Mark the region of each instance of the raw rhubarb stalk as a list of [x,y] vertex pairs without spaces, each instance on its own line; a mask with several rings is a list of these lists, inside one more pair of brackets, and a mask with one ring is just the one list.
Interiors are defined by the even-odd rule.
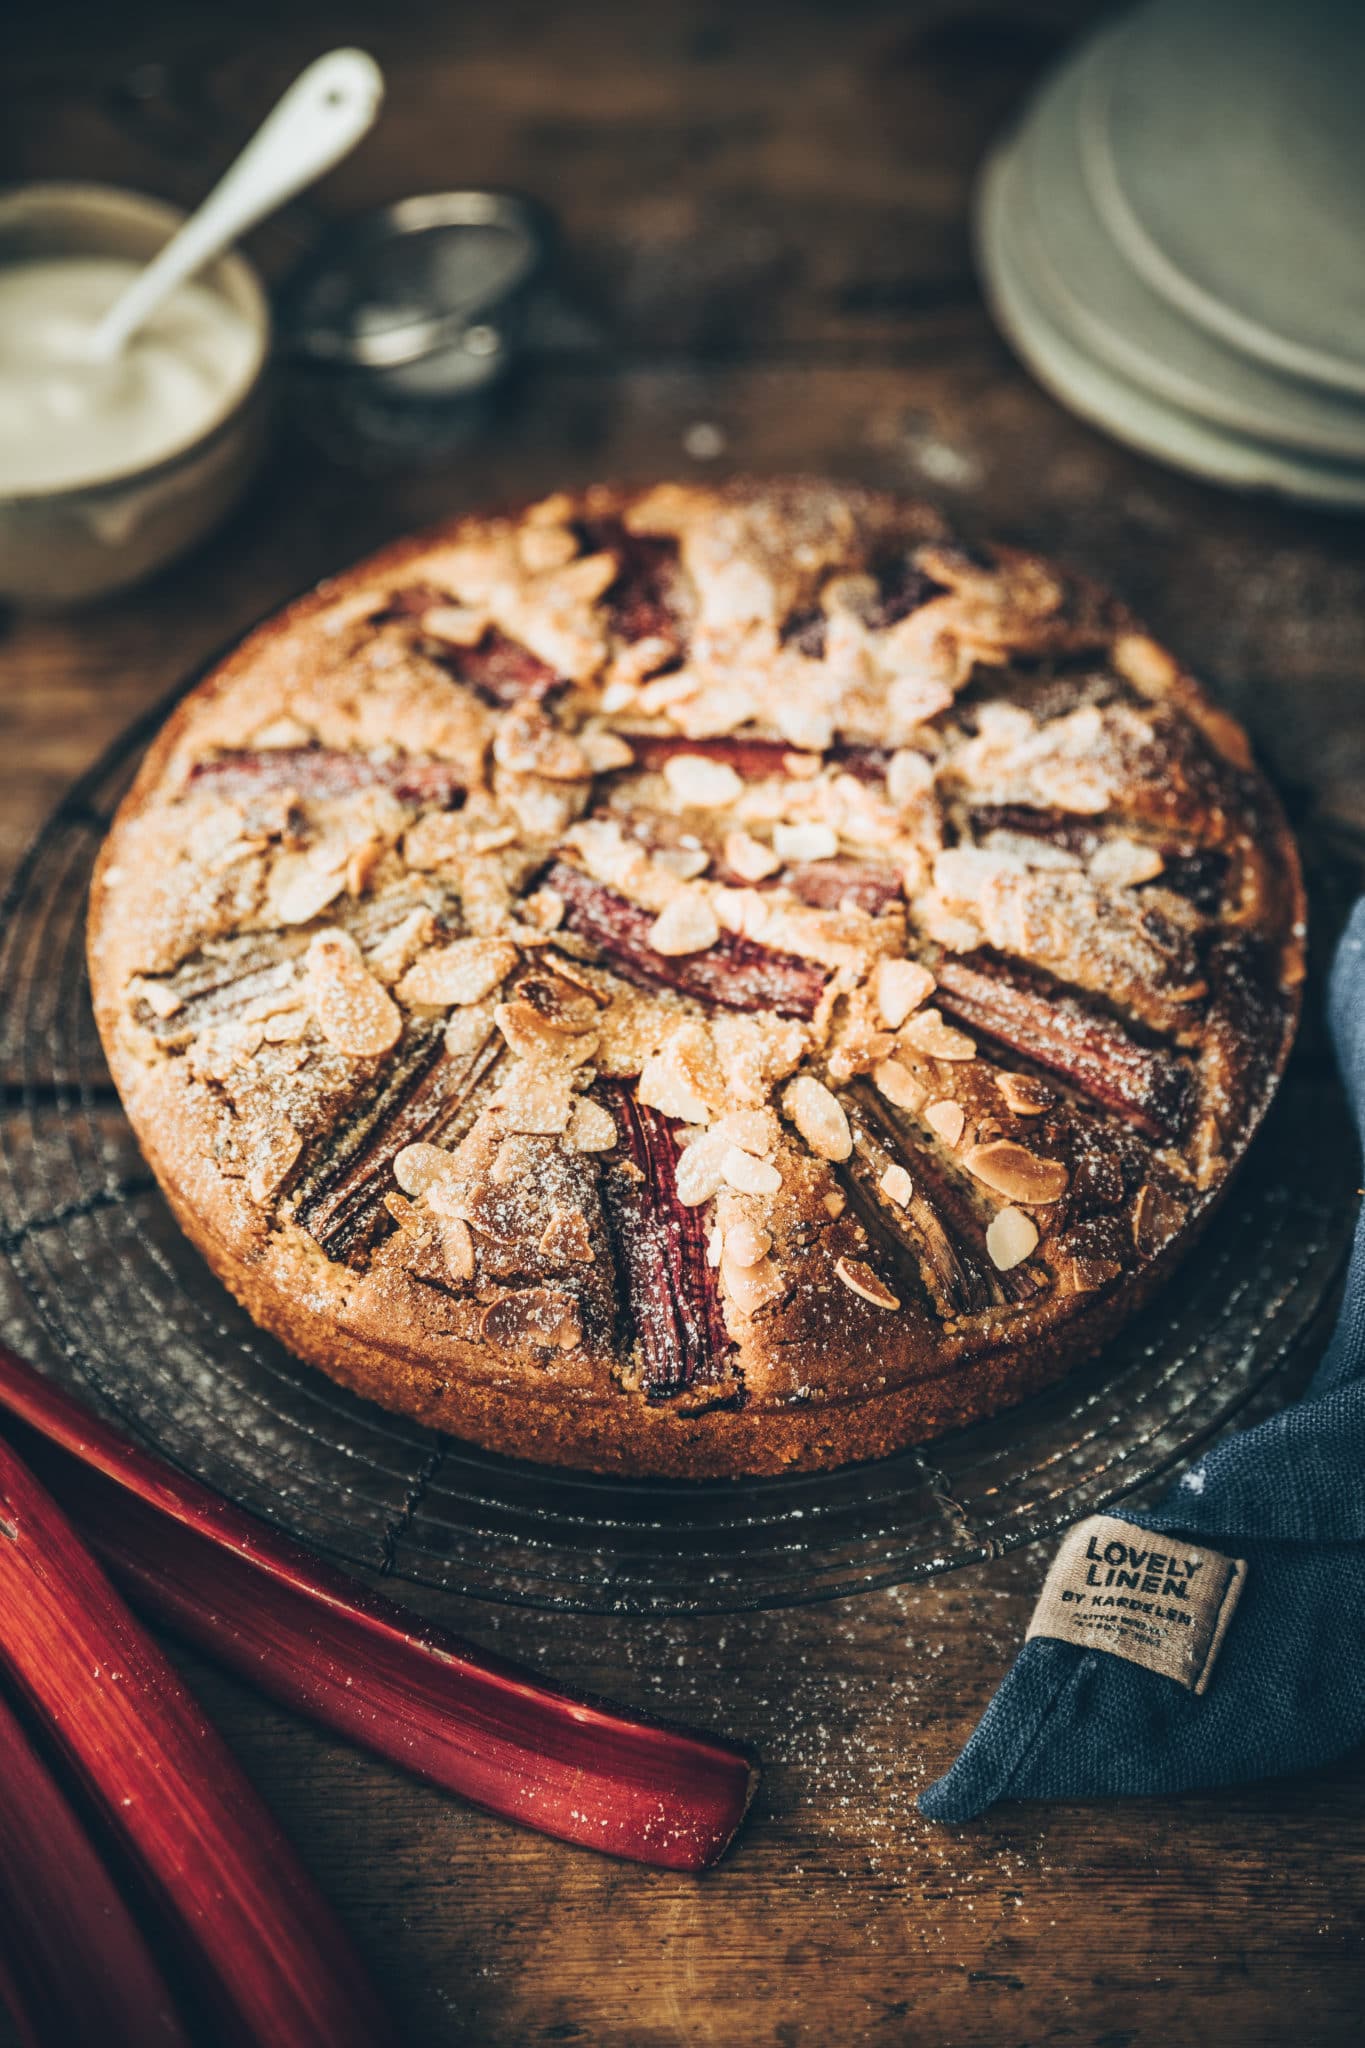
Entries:
[[383,1205],[383,1194],[394,1186],[390,1169],[397,1152],[414,1142],[438,1143],[459,1117],[471,1094],[497,1061],[503,1041],[492,1033],[473,1054],[451,1054],[440,1039],[403,1067],[362,1122],[362,1140],[312,1181],[296,1212],[297,1220],[332,1258],[350,1261],[360,1257],[392,1224]]
[[603,1189],[619,1247],[634,1334],[640,1350],[643,1388],[651,1395],[662,1398],[694,1385],[721,1381],[732,1346],[706,1250],[707,1230],[702,1206],[688,1207],[679,1202],[676,1189],[677,1123],[639,1101],[630,1084],[606,1080],[600,1085],[621,1131],[623,1153],[636,1173],[609,1172]]
[[33,1432],[24,1445],[137,1604],[269,1695],[411,1773],[492,1812],[568,1842],[661,1867],[701,1871],[721,1857],[741,1823],[758,1776],[749,1754],[716,1738],[668,1726],[555,1686],[479,1650],[374,1593],[141,1449],[0,1346],[0,1405]]
[[1145,1135],[1159,1142],[1179,1137],[1188,1107],[1189,1077],[1184,1065],[1169,1053],[1140,1045],[1114,1020],[1082,1006],[1074,997],[1045,989],[1023,973],[981,954],[961,958],[945,957],[935,965],[936,999],[945,1014],[1060,1077],[1080,1094],[1117,1113]]
[[343,796],[369,788],[385,788],[404,801],[454,808],[465,795],[460,771],[451,763],[400,756],[378,757],[364,752],[309,746],[226,752],[194,765],[189,780],[227,798],[248,798],[265,792],[288,790],[302,799]]
[[392,2038],[380,2006],[321,1896],[272,1817],[157,1646],[145,1634],[55,1503],[8,1445],[0,1441],[0,1667],[45,1726],[104,1823],[122,1844],[185,1950],[185,1965],[226,2040],[264,2048],[374,2048]]
[[595,945],[609,964],[628,979],[653,987],[667,988],[722,1007],[745,1011],[770,1010],[787,1017],[810,1018],[823,996],[826,973],[819,965],[725,932],[704,952],[678,956],[659,955],[649,941],[655,915],[565,862],[554,861],[542,880],[565,901],[564,927]]
[[0,1995],[10,2010],[26,2048],[56,2048],[56,2044],[100,2043],[102,2048],[187,2048],[187,2041],[166,1986],[129,1911],[64,1796],[8,1706],[0,1698]]

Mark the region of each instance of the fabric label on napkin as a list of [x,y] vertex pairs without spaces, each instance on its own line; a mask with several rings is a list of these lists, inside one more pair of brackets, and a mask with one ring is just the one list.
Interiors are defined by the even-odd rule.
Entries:
[[1246,1575],[1246,1563],[1200,1545],[1149,1531],[1117,1517],[1101,1515],[1083,1521],[1067,1533],[1049,1572],[1027,1632],[1028,1637],[1045,1636],[1120,1656],[1176,1680],[1199,1695],[1205,1690]]

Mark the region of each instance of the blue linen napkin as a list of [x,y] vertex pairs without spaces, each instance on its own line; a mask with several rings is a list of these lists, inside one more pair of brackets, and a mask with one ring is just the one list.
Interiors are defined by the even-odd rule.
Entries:
[[[1198,1461],[1154,1510],[1118,1510],[1125,1521],[1247,1560],[1247,1574],[1206,1691],[1199,1696],[1172,1678],[1117,1655],[1040,1635],[1027,1641],[955,1764],[919,1800],[920,1810],[933,1821],[966,1821],[1002,1798],[1070,1798],[1125,1794],[1164,1794],[1303,1770],[1326,1763],[1365,1741],[1365,1215],[1357,1223],[1343,1306],[1333,1336],[1304,1399],[1269,1420],[1219,1442]],[[1327,1007],[1336,1053],[1358,1129],[1365,1146],[1365,898],[1357,902],[1334,960]]]

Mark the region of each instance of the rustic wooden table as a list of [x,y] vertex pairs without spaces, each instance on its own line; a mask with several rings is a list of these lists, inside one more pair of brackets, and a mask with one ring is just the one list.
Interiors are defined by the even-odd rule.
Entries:
[[[347,39],[372,47],[389,75],[389,108],[373,138],[319,195],[328,212],[459,182],[515,185],[544,197],[564,223],[561,303],[522,385],[467,447],[421,468],[374,475],[284,429],[270,471],[223,534],[147,589],[76,618],[0,620],[0,855],[6,866],[65,785],[134,714],[263,610],[391,533],[447,511],[590,477],[729,469],[823,469],[930,495],[973,528],[1052,548],[1116,584],[1244,717],[1280,779],[1336,818],[1365,824],[1365,721],[1360,710],[1365,553],[1360,525],[1221,495],[1127,455],[1064,414],[1027,380],[990,328],[973,285],[966,224],[970,177],[986,141],[1061,42],[1100,11],[1083,0],[1025,0],[978,9],[959,0],[766,0],[424,8],[418,0],[156,5],[86,12],[57,1],[9,22],[0,104],[8,176],[100,177],[190,200],[306,57]],[[752,1739],[768,1767],[757,1807],[731,1860],[702,1882],[606,1863],[488,1821],[319,1736],[193,1659],[184,1668],[354,1932],[412,2043],[684,2044],[1329,2043],[1358,2039],[1365,1988],[1365,1785],[1357,1761],[1309,1777],[1199,1798],[1101,1806],[1011,1806],[968,1828],[930,1828],[913,1804],[974,1723],[1020,1640],[1044,1560],[1030,1551],[928,1583],[815,1609],[689,1622],[559,1618],[447,1599],[430,1603],[475,1638],[602,1691]]]

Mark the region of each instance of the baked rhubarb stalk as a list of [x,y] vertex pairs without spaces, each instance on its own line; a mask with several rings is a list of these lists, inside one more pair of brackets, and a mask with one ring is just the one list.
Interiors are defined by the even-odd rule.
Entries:
[[401,800],[447,809],[457,806],[465,794],[459,774],[451,763],[403,756],[377,756],[358,751],[303,746],[226,752],[195,764],[190,773],[191,786],[207,788],[224,798],[243,799],[285,790],[304,800],[345,796],[369,788],[384,788]]
[[750,1012],[769,1011],[791,1018],[813,1017],[824,992],[826,972],[814,963],[724,931],[706,951],[683,955],[664,955],[656,952],[649,937],[656,919],[652,913],[568,863],[555,860],[541,878],[565,903],[564,928],[591,943],[607,963],[627,979],[650,987],[670,989],[718,1007]]
[[553,1685],[471,1647],[335,1570],[214,1493],[156,1460],[0,1346],[0,1406],[25,1427],[24,1450],[137,1606],[277,1700],[413,1774],[501,1816],[574,1844],[660,1867],[700,1871],[724,1854],[744,1817],[758,1774],[750,1753],[714,1737],[666,1725]]
[[1119,1114],[1144,1135],[1160,1143],[1178,1139],[1186,1121],[1190,1087],[1189,1069],[1172,1053],[1138,1043],[1117,1021],[1085,1006],[1067,994],[1044,988],[1039,980],[988,955],[976,954],[961,958],[946,956],[935,964],[936,999],[944,1013],[1061,1078],[1084,1097]]
[[639,1100],[629,1083],[609,1080],[598,1084],[621,1132],[621,1158],[604,1179],[604,1192],[618,1247],[631,1331],[640,1356],[641,1384],[647,1395],[660,1398],[724,1380],[731,1345],[706,1247],[707,1230],[703,1207],[681,1204],[676,1186],[677,1123]]
[[55,2044],[101,2043],[101,2048],[189,2048],[169,1991],[132,1917],[72,1809],[15,1715],[0,1697],[0,1998],[9,2009],[26,2048],[55,2048]]
[[45,1728],[106,1829],[120,1842],[177,1940],[186,1973],[225,2040],[247,2048],[376,2048],[392,2038],[382,2010],[324,1901],[275,1822],[162,1653],[140,1627],[65,1516],[7,1443],[0,1442],[0,1669]]
[[[735,734],[699,739],[667,734],[644,734],[622,729],[620,736],[633,750],[636,768],[648,771],[661,770],[668,760],[679,756],[699,756],[731,766],[745,781],[788,775],[803,758],[800,750],[780,739]],[[851,743],[835,743],[822,757],[862,781],[884,780],[890,756],[885,749]]]

